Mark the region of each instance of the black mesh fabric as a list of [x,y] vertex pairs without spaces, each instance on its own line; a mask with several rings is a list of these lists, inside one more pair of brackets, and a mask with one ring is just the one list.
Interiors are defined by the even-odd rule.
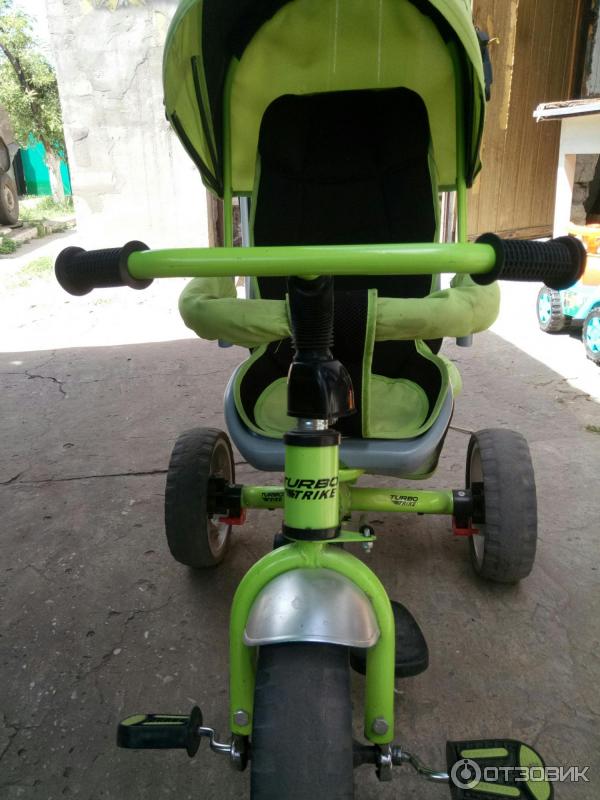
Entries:
[[[425,105],[417,94],[407,89],[394,89],[339,92],[304,96],[283,96],[272,103],[264,114],[259,138],[260,178],[254,201],[254,245],[297,245],[362,244],[433,241],[436,228],[435,205],[429,166],[430,131]],[[347,367],[353,380],[359,413],[337,423],[342,433],[361,436],[360,404],[367,317],[367,291],[375,288],[381,297],[425,297],[431,290],[432,276],[358,276],[335,278],[335,334],[334,355]],[[407,378],[420,384],[426,391],[432,409],[441,388],[441,377],[436,366],[419,354],[413,342],[377,342],[374,347],[372,372],[392,378]],[[250,367],[240,386],[242,403],[252,420],[255,401],[272,380],[287,374],[292,352],[288,341],[270,345],[263,356]],[[285,278],[258,278],[260,296],[269,299],[285,298]],[[440,342],[430,343],[437,351]]]
[[[407,89],[352,91],[303,96],[286,95],[274,101],[264,114],[259,140],[260,178],[254,225],[255,245],[354,244],[433,241],[436,225],[428,160],[430,134],[426,106],[417,94]],[[421,296],[429,291],[430,278],[422,276],[377,278],[386,296]],[[360,285],[360,279],[345,279],[345,283],[351,282]]]
[[333,354],[347,369],[352,381],[357,409],[355,414],[338,420],[336,427],[342,434],[360,438],[362,434],[361,402],[363,383],[363,364],[367,329],[368,307],[368,293],[364,290],[353,291],[336,289],[334,297],[334,341]]

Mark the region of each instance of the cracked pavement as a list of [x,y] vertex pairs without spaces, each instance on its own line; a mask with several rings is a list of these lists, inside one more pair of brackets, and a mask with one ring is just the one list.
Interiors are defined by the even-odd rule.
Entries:
[[[164,474],[176,434],[192,426],[223,426],[221,399],[228,376],[245,353],[188,338],[182,325],[176,335],[156,329],[160,313],[168,316],[172,296],[156,292],[143,310],[137,293],[122,292],[116,308],[107,308],[109,346],[98,346],[105,306],[94,307],[95,324],[78,328],[95,299],[28,311],[9,331],[10,352],[1,352],[0,544],[3,555],[0,573],[0,797],[4,800],[199,798],[225,800],[248,796],[248,773],[236,774],[203,744],[195,760],[179,752],[130,752],[115,748],[117,720],[137,711],[185,713],[198,702],[206,722],[224,735],[227,712],[227,624],[232,595],[245,570],[269,549],[279,517],[256,511],[236,534],[228,561],[217,570],[195,575],[173,561],[168,554],[163,527]],[[464,541],[452,538],[445,518],[371,515],[379,539],[371,556],[363,555],[394,597],[412,609],[430,642],[430,667],[423,675],[397,683],[396,739],[432,765],[443,766],[445,739],[500,736],[520,738],[538,747],[549,765],[590,765],[590,783],[557,786],[560,800],[596,800],[600,794],[600,495],[597,490],[600,443],[600,405],[565,377],[494,333],[485,333],[470,351],[446,343],[444,351],[457,361],[465,382],[437,475],[427,485],[460,488],[469,430],[506,425],[526,434],[537,472],[540,530],[538,557],[533,575],[519,587],[490,586],[473,579]],[[393,784],[379,784],[369,769],[357,771],[357,800],[445,798],[447,792],[398,769]],[[174,340],[116,345],[118,314],[142,314],[148,337]],[[359,736],[363,680],[354,676],[356,732]],[[237,479],[257,482],[257,474],[237,456]],[[60,315],[70,331],[70,344],[55,326]],[[574,342],[570,359],[584,358]],[[26,301],[13,301],[26,313]],[[392,485],[387,478],[371,482]]]

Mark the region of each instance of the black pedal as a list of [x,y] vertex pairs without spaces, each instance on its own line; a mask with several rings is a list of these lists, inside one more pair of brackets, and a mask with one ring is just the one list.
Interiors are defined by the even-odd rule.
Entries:
[[509,797],[518,800],[553,800],[553,784],[545,777],[545,765],[540,755],[530,746],[512,739],[493,739],[452,742],[447,742],[446,751],[451,793],[453,800],[504,800]]
[[202,713],[196,705],[187,716],[177,715],[144,714],[132,715],[119,723],[117,733],[117,745],[122,748],[139,749],[185,749],[191,758],[196,754],[201,740],[198,730],[202,725]]
[[[412,677],[419,674],[427,669],[429,661],[427,642],[418,624],[408,609],[397,601],[391,601],[395,621],[396,633],[396,645],[395,674],[396,678]],[[366,671],[367,649],[352,648],[350,652],[350,663],[353,669],[360,674],[365,675]]]

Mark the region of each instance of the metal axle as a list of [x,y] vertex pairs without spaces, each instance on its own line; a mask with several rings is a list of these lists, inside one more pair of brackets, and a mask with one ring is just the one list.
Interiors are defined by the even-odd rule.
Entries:
[[197,735],[208,738],[211,750],[215,753],[229,756],[230,764],[234,770],[242,771],[246,768],[249,756],[248,738],[233,734],[229,744],[217,741],[217,735],[214,729],[204,726],[197,727]]
[[417,773],[429,781],[448,783],[450,779],[448,772],[433,769],[426,766],[423,763],[418,757],[405,750],[400,746],[392,746],[392,760],[393,764],[399,766],[406,763],[410,764]]
[[354,767],[372,763],[376,768],[377,776],[380,781],[386,782],[392,780],[392,767],[408,764],[422,777],[429,781],[441,783],[449,783],[450,778],[447,772],[427,767],[418,757],[405,750],[400,745],[366,745],[354,742]]

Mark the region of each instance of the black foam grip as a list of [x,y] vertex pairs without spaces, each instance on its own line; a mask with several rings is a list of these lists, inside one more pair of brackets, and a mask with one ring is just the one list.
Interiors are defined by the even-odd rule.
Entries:
[[494,234],[488,233],[477,238],[477,244],[487,244],[493,247],[496,255],[496,264],[492,271],[484,274],[472,276],[474,281],[483,286],[498,280],[527,281],[544,283],[550,288],[557,290],[567,289],[579,280],[585,271],[586,261],[586,252],[583,243],[572,236],[562,237],[546,242],[527,240],[504,240]]
[[55,266],[55,275],[61,287],[70,294],[78,296],[85,295],[95,288],[101,288],[125,286],[136,289],[143,289],[151,284],[152,280],[139,280],[132,277],[128,270],[127,264],[128,258],[131,253],[150,249],[144,243],[137,241],[132,241],[120,248],[106,249],[88,251],[78,247],[69,247],[62,251],[57,258]]

